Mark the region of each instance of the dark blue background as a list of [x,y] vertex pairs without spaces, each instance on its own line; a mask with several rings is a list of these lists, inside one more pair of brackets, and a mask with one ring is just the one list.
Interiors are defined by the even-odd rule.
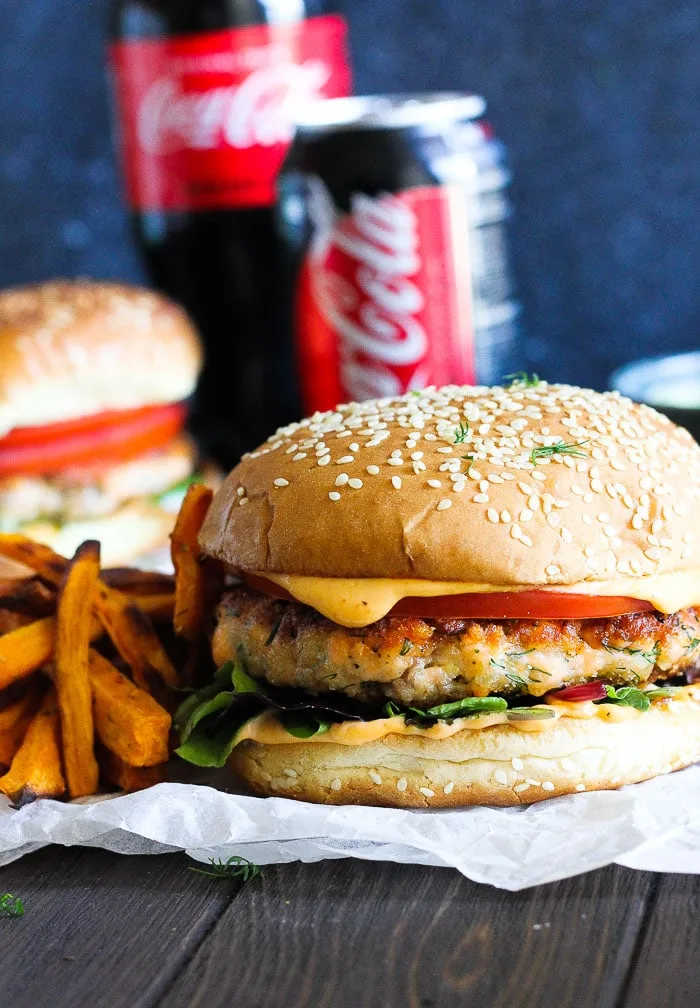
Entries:
[[[350,21],[358,91],[452,88],[474,89],[488,97],[491,121],[509,148],[514,175],[513,259],[525,309],[523,360],[549,377],[603,386],[612,367],[635,356],[697,347],[700,309],[700,66],[700,9],[696,3],[653,0],[345,0],[339,5]],[[0,0],[0,287],[61,274],[142,279],[121,203],[111,141],[103,43],[109,4],[102,0]]]

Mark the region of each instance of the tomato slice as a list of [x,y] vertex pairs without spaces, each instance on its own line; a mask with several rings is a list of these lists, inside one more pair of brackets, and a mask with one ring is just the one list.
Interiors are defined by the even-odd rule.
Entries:
[[[429,619],[453,619],[464,618],[487,619],[567,619],[602,618],[655,609],[651,602],[620,596],[599,596],[538,590],[526,590],[513,592],[453,595],[434,597],[407,597],[399,601],[391,610],[389,615],[412,616]],[[244,579],[250,587],[279,599],[293,600],[293,596],[283,588],[261,576],[245,574]]]
[[182,428],[187,411],[183,404],[177,403],[126,411],[109,411],[93,416],[50,425],[14,429],[0,441],[0,475],[49,473],[70,467],[108,464],[129,459],[165,446]]
[[398,602],[391,611],[391,615],[410,615],[436,619],[474,618],[479,619],[574,619],[611,617],[628,613],[653,610],[654,606],[648,602],[624,596],[595,596],[584,594],[537,590],[510,592],[456,595],[431,598],[407,597]]

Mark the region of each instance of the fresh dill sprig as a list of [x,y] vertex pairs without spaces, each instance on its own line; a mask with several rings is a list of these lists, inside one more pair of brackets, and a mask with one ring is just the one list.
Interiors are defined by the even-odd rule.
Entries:
[[516,386],[527,387],[533,387],[539,385],[542,381],[536,373],[529,374],[528,372],[522,370],[504,376],[504,382],[510,382],[510,387]]
[[402,646],[399,652],[400,656],[404,656],[408,655],[413,648],[413,642],[408,638],[404,638]]
[[460,444],[465,442],[469,433],[469,425],[467,421],[462,422],[456,427],[454,441],[455,444]]
[[468,463],[465,475],[469,476],[474,465],[476,461],[475,455],[469,454],[460,456],[460,458],[468,462]]
[[662,644],[658,640],[650,651],[646,651],[641,648],[637,648],[630,646],[617,646],[610,644],[604,644],[605,649],[609,651],[625,653],[631,656],[638,656],[642,658],[651,665],[655,665],[658,661]]
[[10,893],[6,893],[0,896],[0,916],[19,917],[23,916],[25,911],[21,898],[17,897]]
[[552,445],[542,446],[533,448],[530,456],[530,460],[533,465],[537,465],[538,458],[546,458],[558,455],[567,455],[582,458],[586,458],[586,453],[579,450],[583,445],[588,444],[588,440],[584,440],[576,443],[567,443],[560,441]]
[[239,880],[243,883],[247,883],[258,877],[262,877],[262,870],[258,865],[239,855],[233,855],[224,862],[220,859],[209,859],[210,868],[202,868],[190,867],[189,870],[199,874],[215,878],[223,878],[231,880]]

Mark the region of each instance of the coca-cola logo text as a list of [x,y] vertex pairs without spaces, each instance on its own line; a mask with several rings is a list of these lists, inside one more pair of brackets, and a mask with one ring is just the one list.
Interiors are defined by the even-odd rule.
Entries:
[[351,397],[361,399],[396,395],[410,388],[422,388],[426,381],[419,368],[428,350],[428,337],[419,317],[424,305],[423,293],[412,279],[420,270],[419,241],[416,215],[410,207],[396,197],[385,194],[375,198],[356,193],[352,198],[350,215],[316,244],[314,279],[315,292],[322,312],[338,335],[342,385]]
[[319,60],[309,59],[299,65],[284,63],[259,69],[250,74],[241,82],[202,91],[187,91],[178,76],[165,76],[156,80],[145,93],[138,112],[137,133],[139,145],[151,155],[166,155],[181,150],[214,150],[223,144],[233,148],[243,149],[258,145],[265,147],[291,142],[294,108],[319,98],[329,77],[329,67]]

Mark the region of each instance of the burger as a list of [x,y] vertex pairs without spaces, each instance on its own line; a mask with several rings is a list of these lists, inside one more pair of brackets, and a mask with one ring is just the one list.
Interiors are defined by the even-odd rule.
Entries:
[[522,375],[506,387],[449,387],[344,406],[283,428],[236,466],[215,496],[200,532],[200,549],[221,564],[229,582],[219,602],[211,649],[218,672],[213,684],[185,702],[179,716],[182,756],[205,766],[230,764],[256,793],[327,803],[414,807],[517,804],[635,782],[688,765],[700,754],[700,495],[700,448],[687,432],[653,410],[615,394],[550,384]]
[[193,391],[202,359],[197,335],[183,310],[155,293],[119,284],[81,281],[47,283],[0,293],[0,531],[20,531],[68,555],[85,539],[100,539],[104,564],[130,563],[166,543],[183,490],[197,463],[195,445],[183,430],[187,400]]

